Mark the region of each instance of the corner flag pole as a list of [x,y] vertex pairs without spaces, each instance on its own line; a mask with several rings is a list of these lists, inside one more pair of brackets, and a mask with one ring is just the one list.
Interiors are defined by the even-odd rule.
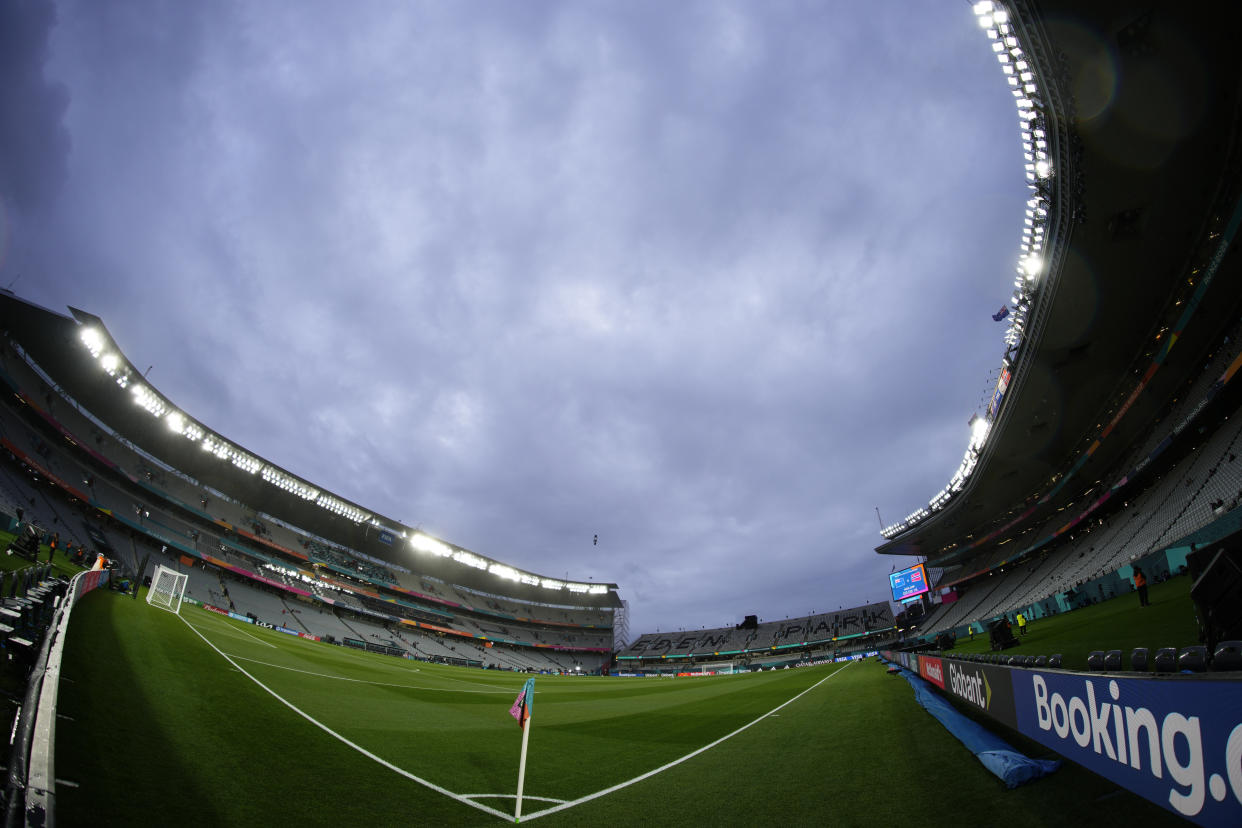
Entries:
[[517,792],[515,823],[520,821],[522,810],[523,793],[528,741],[530,729],[530,716],[528,712],[523,729],[523,731],[519,769],[519,774]]
[[518,721],[523,730],[516,801],[515,823],[520,822],[524,785],[527,751],[532,714],[534,687],[534,679],[530,678],[525,684],[510,712]]

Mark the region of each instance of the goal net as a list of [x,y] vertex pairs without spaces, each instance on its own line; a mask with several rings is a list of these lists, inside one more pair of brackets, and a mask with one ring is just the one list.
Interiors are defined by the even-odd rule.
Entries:
[[180,607],[188,576],[163,565],[159,565],[152,577],[146,600],[150,604],[163,608],[178,614]]

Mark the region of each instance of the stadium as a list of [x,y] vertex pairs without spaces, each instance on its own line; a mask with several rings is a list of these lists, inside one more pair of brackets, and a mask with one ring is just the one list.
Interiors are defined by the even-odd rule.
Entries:
[[[625,586],[532,571],[412,527],[299,476],[178,408],[121,351],[104,318],[74,307],[62,314],[0,290],[0,375],[9,390],[0,409],[0,508],[7,528],[0,614],[12,727],[5,824],[489,824],[537,819],[550,824],[872,824],[895,821],[967,825],[1162,824],[1238,825],[1242,820],[1242,624],[1242,417],[1242,269],[1235,242],[1242,220],[1242,64],[1231,27],[1199,8],[982,0],[972,8],[1013,96],[1029,196],[1011,299],[994,318],[1007,327],[998,380],[955,474],[903,520],[883,528],[874,552],[893,560],[892,599],[821,613],[680,633],[630,629]],[[1114,62],[1107,90],[1099,83],[1102,55]]]

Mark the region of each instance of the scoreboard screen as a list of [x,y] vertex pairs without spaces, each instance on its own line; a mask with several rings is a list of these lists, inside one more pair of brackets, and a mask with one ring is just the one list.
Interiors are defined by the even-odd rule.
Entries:
[[899,603],[927,592],[929,588],[924,564],[919,564],[890,574],[890,584],[894,601]]

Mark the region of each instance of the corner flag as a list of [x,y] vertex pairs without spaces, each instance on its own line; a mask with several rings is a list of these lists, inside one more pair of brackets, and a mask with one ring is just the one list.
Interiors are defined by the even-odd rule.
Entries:
[[530,720],[533,705],[534,683],[534,677],[526,681],[511,708],[509,712],[518,722],[523,731],[515,811],[515,822],[519,822],[521,815],[528,740],[530,729],[526,726]]
[[520,727],[524,728],[526,721],[530,718],[533,701],[534,681],[534,677],[527,680],[512,706],[509,712],[518,722]]

